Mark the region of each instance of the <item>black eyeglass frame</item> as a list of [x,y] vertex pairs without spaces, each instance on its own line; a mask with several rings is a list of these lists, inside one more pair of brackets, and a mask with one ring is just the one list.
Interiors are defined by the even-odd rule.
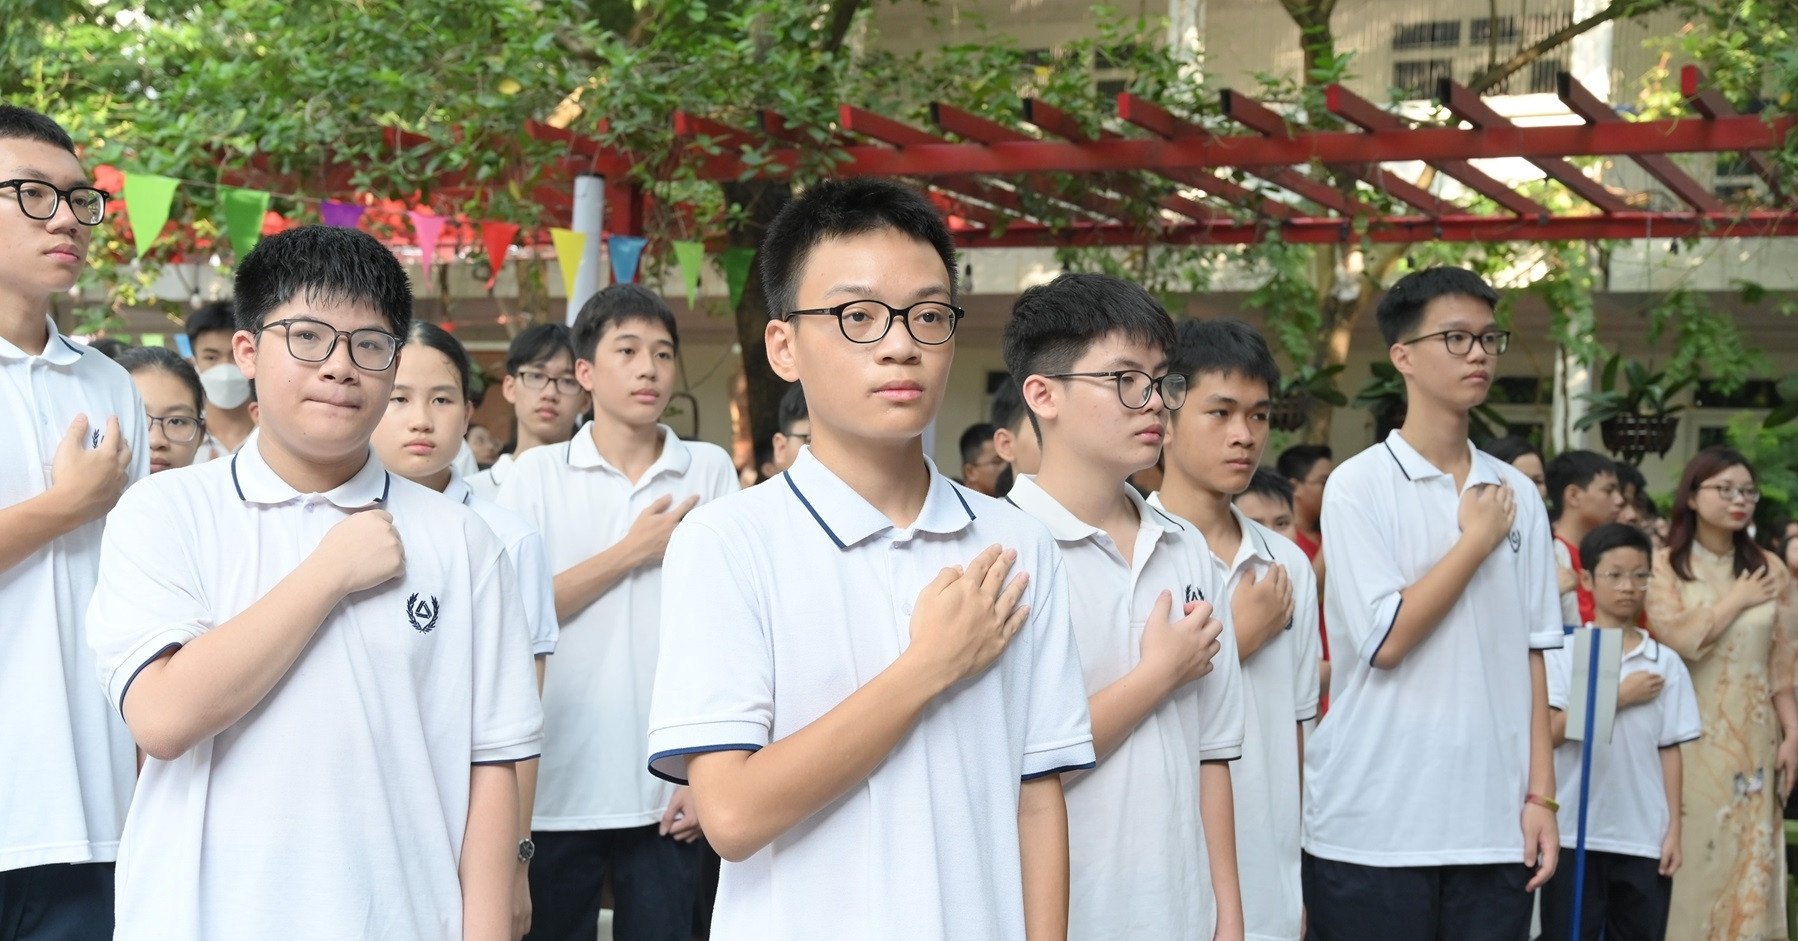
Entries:
[[[152,429],[161,424],[164,437],[171,442],[179,444],[186,444],[195,442],[203,439],[206,432],[206,424],[203,418],[193,416],[179,415],[160,416],[146,415],[146,430]],[[196,431],[192,436],[184,439],[175,437],[171,432],[169,423],[173,421],[185,421],[194,423]]]
[[[264,331],[277,327],[284,328],[284,338],[289,354],[300,362],[319,363],[328,361],[333,354],[339,341],[347,338],[350,342],[350,359],[353,365],[360,369],[371,372],[382,372],[392,368],[405,341],[405,337],[375,328],[363,328],[352,331],[338,330],[326,323],[310,318],[289,318],[260,325],[255,332],[259,335]],[[293,328],[295,324],[315,325],[321,332],[333,334],[331,341],[322,355],[315,358],[304,357],[293,349]],[[366,364],[357,357],[355,339],[358,334],[373,334],[393,340],[394,345],[385,364],[377,367]]]
[[[940,301],[921,301],[903,308],[896,308],[875,299],[858,299],[829,307],[789,311],[781,318],[784,322],[796,316],[819,315],[831,315],[835,317],[842,335],[851,342],[862,344],[878,343],[889,333],[894,319],[903,319],[907,333],[915,341],[922,345],[935,346],[943,345],[953,339],[961,320],[967,315],[963,308]],[[874,304],[886,309],[889,315],[885,325],[879,334],[871,338],[859,340],[851,336],[842,316],[849,308],[866,304]],[[942,340],[932,341],[919,338],[913,329],[910,317],[911,311],[922,306],[928,306],[947,309],[951,315],[948,335]]]
[[[106,206],[112,195],[96,187],[84,185],[63,189],[46,180],[31,178],[18,178],[0,181],[0,189],[12,188],[21,211],[27,218],[39,221],[46,221],[54,218],[63,205],[69,205],[76,222],[91,229],[104,221]],[[34,215],[26,206],[23,189],[24,184],[38,184],[51,191],[55,197],[48,215]],[[97,194],[99,201],[98,213],[91,222],[84,218],[74,209],[76,205],[72,199],[74,194],[81,191]]]
[[[585,391],[574,374],[552,377],[546,373],[529,367],[521,367],[512,377],[525,388],[534,391],[541,391],[553,383],[559,394],[570,396],[578,395]],[[537,381],[526,378],[529,374],[538,377]],[[566,383],[574,386],[572,391],[566,388]]]
[[[1183,405],[1189,391],[1189,377],[1182,373],[1170,372],[1156,378],[1143,370],[1115,370],[1096,372],[1078,372],[1055,374],[1044,374],[1043,378],[1054,379],[1091,378],[1105,378],[1113,380],[1120,403],[1132,410],[1144,408],[1159,391],[1164,407],[1171,411],[1179,409]],[[1123,380],[1131,375],[1140,376],[1146,381],[1145,393],[1141,401],[1133,404],[1124,397]],[[1177,395],[1170,397],[1167,392],[1167,381],[1175,378],[1179,379]],[[1177,397],[1177,402],[1170,400]]]
[[[1428,334],[1401,341],[1401,345],[1411,345],[1433,338],[1441,338],[1448,353],[1452,356],[1465,356],[1470,353],[1476,341],[1487,355],[1498,356],[1507,352],[1512,335],[1510,330],[1494,330],[1476,334],[1471,331],[1458,329],[1451,329]],[[1456,351],[1449,337],[1459,334],[1469,337],[1469,341],[1465,349]],[[1488,337],[1498,337],[1496,351],[1486,342]]]

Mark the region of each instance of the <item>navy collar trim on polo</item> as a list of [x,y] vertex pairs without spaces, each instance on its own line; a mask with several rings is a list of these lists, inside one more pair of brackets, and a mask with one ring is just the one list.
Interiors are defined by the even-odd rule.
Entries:
[[[792,467],[781,475],[788,488],[838,549],[845,550],[882,531],[895,528],[891,521],[819,461],[808,446],[802,448]],[[957,485],[941,475],[929,458],[924,457],[930,476],[930,485],[918,517],[910,530],[946,534],[962,531],[978,517]]]
[[468,483],[459,475],[452,470],[450,478],[442,492],[444,496],[466,506],[471,505],[473,493]]
[[[237,497],[245,503],[275,506],[290,502],[303,496],[269,467],[260,452],[258,429],[251,435],[231,458],[230,468]],[[391,476],[370,451],[361,469],[343,484],[320,496],[342,509],[362,509],[387,502],[391,488]]]
[[[1439,469],[1422,456],[1395,428],[1382,443],[1407,480],[1414,482],[1444,476],[1445,472]],[[1496,459],[1478,450],[1469,440],[1466,444],[1470,454],[1470,469],[1463,489],[1479,484],[1498,484],[1503,482],[1494,465]]]
[[[1102,530],[1080,519],[1038,485],[1034,475],[1018,475],[1014,480],[1012,491],[1006,498],[1046,525],[1054,539],[1060,542],[1074,542],[1100,534]],[[1176,533],[1185,531],[1185,524],[1164,512],[1151,501],[1145,499],[1133,488],[1125,484],[1124,491],[1136,510],[1140,526],[1153,525],[1167,533]],[[1023,497],[1023,504],[1011,499],[1013,495]]]
[[[46,315],[45,321],[47,332],[46,342],[43,351],[38,357],[54,365],[67,366],[78,362],[90,349],[72,341],[59,331],[53,319]],[[0,358],[11,359],[28,359],[32,356],[5,339],[0,338]]]

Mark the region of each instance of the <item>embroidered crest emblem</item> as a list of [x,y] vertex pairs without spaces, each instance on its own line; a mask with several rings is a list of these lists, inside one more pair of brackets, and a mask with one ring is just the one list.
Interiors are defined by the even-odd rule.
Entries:
[[1191,585],[1186,585],[1184,591],[1184,602],[1189,603],[1196,602],[1205,600],[1204,596],[1202,591]]
[[420,633],[429,633],[436,625],[439,613],[439,601],[433,596],[423,598],[415,592],[407,600],[407,614],[412,627]]
[[1507,540],[1514,554],[1520,552],[1522,540],[1521,534],[1519,530],[1513,528],[1508,535]]

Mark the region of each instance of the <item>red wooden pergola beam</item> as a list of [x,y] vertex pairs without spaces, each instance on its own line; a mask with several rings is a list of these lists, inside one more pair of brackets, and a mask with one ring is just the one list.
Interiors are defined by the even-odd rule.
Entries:
[[[1443,217],[1401,217],[1368,219],[1364,236],[1375,243],[1550,241],[1701,237],[1798,237],[1798,214],[1761,212],[1739,216],[1627,212],[1604,215],[1530,217],[1466,215]],[[1176,244],[1247,244],[1263,240],[1270,229],[1277,229],[1284,243],[1338,243],[1363,236],[1345,234],[1348,223],[1336,217],[1306,218],[1274,223],[1215,226],[1177,226],[1154,235],[1157,242]],[[1024,222],[995,235],[963,230],[956,237],[965,247],[1129,246],[1144,244],[1143,232],[1124,225],[1084,225],[1054,227]]]
[[[839,107],[839,123],[843,129],[899,148],[949,144],[944,138],[858,107],[844,105]],[[954,174],[930,177],[931,184],[989,204],[1015,216],[1028,219],[1030,214],[1017,194],[1013,191],[995,186],[966,175]],[[865,145],[844,147],[851,155],[866,152]]]
[[673,114],[674,135],[678,138],[707,137],[728,148],[753,147],[763,143],[746,131],[726,125],[713,119],[682,110],[676,110]]
[[[1303,197],[1343,215],[1370,214],[1375,211],[1373,207],[1347,196],[1321,180],[1315,180],[1289,169],[1273,174],[1261,174],[1264,178]],[[1295,137],[1280,116],[1250,97],[1226,89],[1220,92],[1220,102],[1225,115],[1268,138],[1291,140]]]
[[[1297,217],[1297,211],[1291,207],[1201,169],[1156,168],[1156,172],[1173,181],[1230,202],[1234,205],[1268,218],[1285,219]],[[1120,118],[1166,140],[1212,140],[1211,135],[1201,127],[1177,117],[1160,106],[1125,92],[1117,97]]]
[[926,194],[946,216],[955,216],[991,229],[1001,228],[1011,223],[1016,218],[998,212],[963,199],[959,193],[936,186],[927,186]]
[[[1605,213],[1627,211],[1628,205],[1599,183],[1584,175],[1578,168],[1560,158],[1532,157],[1531,162],[1548,176]],[[1442,78],[1438,85],[1438,98],[1457,118],[1469,122],[1482,131],[1516,127],[1510,121],[1497,113],[1474,92],[1448,78]],[[1614,124],[1595,125],[1595,127],[1632,126],[1625,122]],[[1500,151],[1492,155],[1507,155]]]
[[[1517,193],[1510,187],[1463,160],[1435,160],[1426,164],[1471,190],[1485,196],[1504,208],[1521,215],[1543,215],[1549,213],[1547,208]],[[1408,131],[1409,127],[1396,117],[1339,84],[1331,84],[1326,89],[1326,107],[1330,112],[1367,131]]]
[[[1101,130],[1097,137],[1090,136],[1072,116],[1064,111],[1038,99],[1024,98],[1021,103],[1023,120],[1051,134],[1073,142],[1080,143],[1096,140],[1113,140],[1122,137],[1114,132]],[[1204,205],[1176,194],[1159,197],[1157,204],[1160,208],[1196,221],[1211,223],[1223,223],[1231,221]]]
[[[1738,113],[1718,91],[1701,88],[1702,74],[1695,65],[1685,65],[1681,71],[1681,86],[1682,96],[1691,107],[1708,120],[1715,120],[1725,117],[1738,117]],[[1783,189],[1778,174],[1766,154],[1746,149],[1742,155],[1773,193],[1781,193]]]
[[[1695,210],[1702,212],[1723,212],[1726,208],[1708,189],[1663,155],[1637,155],[1632,158],[1640,167]],[[1570,110],[1591,124],[1622,122],[1623,118],[1567,72],[1557,73],[1557,95]]]
[[[1042,142],[1022,132],[955,107],[934,101],[930,106],[931,121],[945,132],[986,145],[1001,143],[1030,144]],[[1023,179],[1039,195],[1070,205],[1105,219],[1126,220],[1131,218],[1130,208],[1124,201],[1096,192],[1064,194],[1054,181],[1031,173]],[[1117,180],[1103,180],[1105,186],[1118,186]],[[1141,193],[1128,192],[1125,185],[1126,196],[1140,197]]]

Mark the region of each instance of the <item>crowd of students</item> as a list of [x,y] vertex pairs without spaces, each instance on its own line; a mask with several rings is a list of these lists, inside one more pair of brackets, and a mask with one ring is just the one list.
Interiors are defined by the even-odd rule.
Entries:
[[[49,299],[73,285],[104,209],[63,130],[36,112],[0,106],[0,295],[0,476],[0,602],[12,639],[0,666],[0,938],[593,938],[609,884],[615,938],[1000,938],[1527,939],[1537,889],[1546,938],[1784,938],[1780,807],[1798,773],[1798,592],[1784,558],[1751,542],[1755,471],[1738,453],[1709,448],[1686,467],[1663,530],[1634,468],[1579,450],[1543,458],[1517,441],[1473,447],[1468,426],[1508,345],[1491,288],[1468,270],[1427,268],[1394,284],[1376,314],[1409,396],[1404,427],[1338,466],[1328,448],[1301,444],[1263,467],[1279,370],[1262,336],[1241,321],[1175,322],[1147,290],[1113,276],[1071,273],[1020,293],[1007,324],[991,422],[962,435],[960,483],[937,471],[921,444],[942,403],[959,323],[953,242],[930,202],[894,181],[824,181],[796,197],[770,226],[760,251],[769,364],[790,386],[753,487],[717,446],[682,440],[660,420],[674,390],[680,333],[666,303],[635,284],[601,290],[571,327],[536,325],[512,341],[500,389],[517,421],[509,451],[474,425],[470,357],[451,333],[413,318],[407,275],[387,248],[358,231],[306,226],[266,239],[237,264],[234,299],[193,313],[186,357],[157,347],[102,354],[58,332]],[[1579,747],[1565,729],[1573,666],[1562,639],[1579,624],[1624,633],[1616,733],[1594,748],[1581,931],[1571,931]]]

